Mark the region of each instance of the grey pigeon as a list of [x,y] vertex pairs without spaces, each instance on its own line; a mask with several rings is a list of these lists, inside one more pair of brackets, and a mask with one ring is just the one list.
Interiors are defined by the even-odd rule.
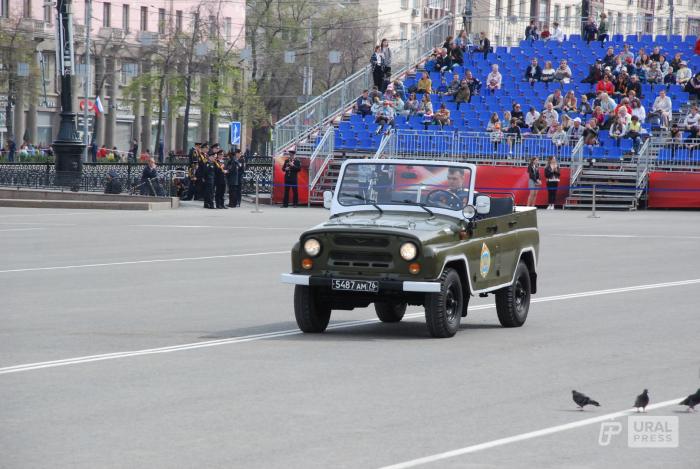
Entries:
[[678,404],[680,405],[684,405],[688,406],[688,411],[695,411],[695,406],[699,404],[700,404],[700,388],[698,388],[698,389],[695,393],[688,396],[682,401]]
[[650,401],[647,389],[644,389],[643,393],[637,396],[635,402],[634,407],[638,412],[641,407],[643,413]]
[[598,402],[590,398],[584,394],[576,391],[572,389],[572,397],[575,403],[579,406],[581,411],[587,405],[601,406]]

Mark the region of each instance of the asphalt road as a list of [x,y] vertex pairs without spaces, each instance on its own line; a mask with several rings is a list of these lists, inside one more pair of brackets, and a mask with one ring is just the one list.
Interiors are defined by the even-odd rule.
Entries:
[[[616,416],[623,429],[606,447],[599,444],[601,423],[610,414],[630,409],[637,394],[648,387],[653,404],[681,398],[700,387],[700,216],[695,212],[602,213],[598,220],[583,212],[540,211],[541,251],[538,292],[523,329],[500,328],[491,297],[472,299],[473,309],[454,339],[429,339],[420,308],[409,308],[410,318],[398,324],[356,321],[376,318],[372,309],[333,313],[331,329],[321,336],[299,334],[292,314],[292,287],[278,283],[280,273],[289,271],[289,249],[302,230],[326,218],[322,209],[264,207],[262,215],[250,213],[251,208],[206,211],[188,204],[177,211],[139,212],[0,209],[0,468],[244,467],[261,468],[374,468],[409,462],[425,467],[593,468],[662,467],[686,469],[700,465],[700,415],[666,403],[645,415],[678,417],[678,448],[640,449],[627,447],[628,416]],[[572,388],[601,401],[602,407],[578,411],[570,399]]]

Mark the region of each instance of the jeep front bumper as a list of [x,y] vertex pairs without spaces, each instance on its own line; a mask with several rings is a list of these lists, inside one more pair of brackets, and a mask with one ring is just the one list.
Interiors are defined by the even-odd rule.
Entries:
[[[429,293],[438,293],[441,289],[441,285],[439,282],[421,281],[382,280],[378,280],[379,292],[386,291],[399,291]],[[333,278],[307,275],[301,274],[281,274],[281,282],[296,285],[330,287]]]

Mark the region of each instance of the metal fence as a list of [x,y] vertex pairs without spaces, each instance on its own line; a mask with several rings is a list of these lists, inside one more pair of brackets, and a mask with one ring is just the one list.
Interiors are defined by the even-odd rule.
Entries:
[[680,141],[667,138],[656,137],[651,139],[649,153],[657,155],[650,163],[656,171],[700,170],[700,139],[684,139]]
[[[308,102],[292,113],[279,120],[275,125],[273,133],[273,154],[277,155],[286,147],[295,142],[304,139],[330,121],[354,102],[364,89],[370,88],[371,78],[371,66],[367,65],[361,70],[348,77],[327,91]],[[434,48],[443,43],[446,37],[451,34],[454,21],[453,16],[446,16],[413,38],[393,50],[391,67],[393,76],[399,76],[415,65],[423,58],[430,54]],[[368,51],[368,63],[372,51]]]
[[[309,194],[312,194],[334,154],[334,142],[335,130],[333,126],[329,125],[310,157],[308,169],[309,173],[308,177],[309,185]],[[309,205],[311,200],[309,196]]]
[[571,142],[565,137],[562,141],[546,136],[530,134],[517,135],[500,132],[489,133],[481,132],[421,131],[417,130],[399,129],[391,135],[380,157],[393,158],[424,158],[451,161],[472,161],[487,164],[507,164],[518,165],[527,164],[532,157],[544,158],[555,155],[565,166],[571,159],[576,142]]
[[[121,183],[124,193],[140,194],[142,187],[148,194],[151,185],[143,185],[141,181],[141,174],[145,165],[136,163],[84,163],[79,190],[89,192],[104,192],[106,178],[109,172],[114,172],[117,180]],[[45,189],[57,189],[55,168],[53,163],[0,163],[0,186]],[[272,188],[272,158],[256,158],[248,160],[242,188],[243,194],[253,194],[255,190],[255,184],[258,180],[260,193],[270,193]],[[167,163],[157,166],[159,176],[154,185],[154,190],[158,195],[177,196],[181,186],[180,182],[186,175],[187,163]]]

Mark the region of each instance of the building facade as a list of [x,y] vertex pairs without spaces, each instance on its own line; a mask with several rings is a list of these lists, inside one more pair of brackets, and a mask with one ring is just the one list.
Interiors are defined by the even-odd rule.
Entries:
[[[238,51],[244,47],[245,8],[243,2],[192,0],[139,0],[93,1],[72,0],[76,68],[73,82],[74,110],[80,111],[79,130],[83,130],[81,106],[85,106],[85,86],[89,73],[91,89],[87,91],[90,131],[98,145],[127,150],[132,139],[137,139],[140,148],[155,151],[159,109],[164,108],[161,123],[161,140],[165,151],[182,151],[183,134],[187,133],[189,142],[214,138],[227,141],[229,123],[223,119],[211,119],[195,98],[190,108],[188,130],[184,128],[184,106],[168,106],[168,97],[183,94],[169,83],[164,91],[164,103],[160,103],[151,85],[135,91],[133,81],[147,72],[163,73],[153,68],[155,62],[169,63],[180,71],[182,60],[163,61],[164,54],[177,54],[168,41],[175,35],[185,37],[193,31],[196,23],[202,32],[190,56],[203,68],[209,62],[214,35],[224,43],[227,50]],[[56,74],[55,41],[56,3],[39,0],[0,0],[0,114],[0,139],[12,137],[18,144],[25,140],[36,145],[51,143],[56,136],[59,122],[60,84]],[[90,45],[91,67],[87,69],[86,22],[88,3],[91,3]],[[105,113],[93,113],[95,100],[98,95]],[[195,78],[195,95],[201,91],[204,81]],[[218,128],[210,133],[210,121]]]

